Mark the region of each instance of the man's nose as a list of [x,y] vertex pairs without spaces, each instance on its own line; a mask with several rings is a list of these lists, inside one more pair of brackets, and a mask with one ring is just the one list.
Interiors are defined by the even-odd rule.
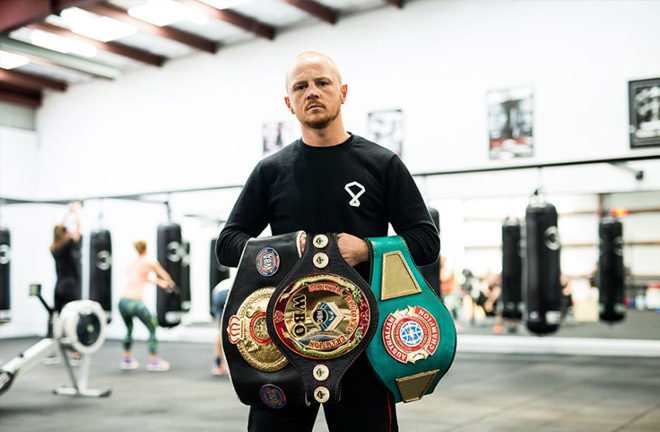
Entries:
[[309,85],[306,97],[308,99],[318,98],[319,96],[319,92],[317,87],[313,84],[312,84],[310,85]]

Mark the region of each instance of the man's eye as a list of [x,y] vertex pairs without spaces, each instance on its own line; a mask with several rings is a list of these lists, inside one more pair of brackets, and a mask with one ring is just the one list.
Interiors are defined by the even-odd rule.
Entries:
[[294,87],[294,90],[300,90],[304,89],[304,85],[300,84],[302,85],[298,85]]
[[317,84],[320,86],[324,86],[328,85],[328,83],[324,81],[322,81]]

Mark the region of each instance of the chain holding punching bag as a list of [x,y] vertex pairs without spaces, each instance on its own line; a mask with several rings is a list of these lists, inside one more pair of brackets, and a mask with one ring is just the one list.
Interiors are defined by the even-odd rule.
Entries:
[[526,324],[529,331],[542,335],[554,332],[559,328],[560,320],[560,302],[561,294],[560,271],[560,243],[557,225],[558,218],[556,208],[552,205],[541,200],[536,195],[526,209],[526,228],[525,232],[526,256],[523,277],[525,289],[525,309]]
[[[157,254],[158,260],[161,265],[170,275],[174,281],[177,287],[181,287],[182,260],[183,256],[182,249],[182,245],[181,226],[175,223],[169,222],[158,226],[157,239]],[[183,312],[180,291],[176,289],[168,293],[161,289],[157,289],[157,310],[158,324],[163,327],[173,327],[180,324]]]
[[190,242],[183,240],[182,247],[181,276],[181,282],[180,286],[181,296],[181,302],[182,310],[189,313],[191,306],[191,297],[190,274],[190,264],[191,260],[190,251]]
[[511,221],[507,219],[502,227],[502,272],[501,276],[502,292],[502,303],[503,305],[502,316],[507,319],[520,320],[522,317],[522,262],[521,239],[521,228],[520,224],[517,220]]
[[111,320],[112,312],[112,252],[111,235],[109,231],[105,229],[100,229],[91,232],[90,237],[89,266],[90,270],[89,293],[89,299],[98,302],[106,313],[108,324]]
[[213,305],[213,297],[212,293],[216,285],[222,281],[230,277],[230,273],[229,268],[224,266],[219,263],[216,257],[216,251],[215,253],[217,239],[211,239],[210,248],[210,276],[209,280],[210,284],[209,297],[209,310],[211,315],[214,316],[213,313],[214,308]]
[[622,222],[611,216],[601,218],[599,225],[599,257],[598,266],[599,314],[601,320],[611,323],[622,321],[625,317],[625,307],[623,301],[624,297],[625,275],[623,257]]
[[11,253],[11,240],[10,231],[6,228],[0,226],[0,324],[8,323],[11,319],[11,296],[10,275]]
[[[419,266],[419,269],[422,275],[434,292],[439,296],[441,295],[440,284],[440,262],[438,258],[434,263],[424,266]],[[439,234],[440,233],[439,212],[436,208],[429,208],[429,212]]]

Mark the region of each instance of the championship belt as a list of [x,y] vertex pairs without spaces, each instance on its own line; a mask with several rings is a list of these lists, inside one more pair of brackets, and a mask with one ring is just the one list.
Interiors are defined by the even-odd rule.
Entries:
[[379,318],[376,335],[365,351],[375,372],[392,393],[396,402],[410,402],[419,400],[426,394],[432,393],[439,381],[451,366],[456,350],[456,329],[450,314],[442,302],[428,285],[415,265],[406,244],[400,236],[366,238],[372,257],[372,271],[371,276],[372,290],[378,301]]
[[378,315],[376,300],[367,283],[340,255],[335,234],[309,234],[304,254],[292,271],[273,293],[267,308],[267,325],[274,342],[298,371],[302,380],[307,402],[314,401],[321,403],[339,401],[341,396],[341,379],[348,368],[365,349],[375,334]]
[[247,405],[258,405],[263,404],[274,409],[282,408],[288,404],[304,404],[303,384],[296,370],[273,342],[266,324],[266,308],[274,290],[294,267],[300,256],[298,245],[300,232],[269,237],[252,239],[248,241],[242,255],[234,283],[228,295],[222,319],[222,342],[232,384],[241,402]]

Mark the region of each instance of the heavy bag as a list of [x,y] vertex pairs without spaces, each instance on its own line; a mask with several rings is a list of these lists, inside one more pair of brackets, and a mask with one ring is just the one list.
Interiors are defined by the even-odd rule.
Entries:
[[503,304],[502,316],[507,319],[520,320],[522,316],[522,271],[521,230],[520,223],[516,220],[512,221],[506,220],[502,227],[502,271],[501,275],[502,293],[502,306]]
[[217,239],[211,239],[210,248],[210,268],[209,283],[210,281],[209,310],[211,315],[214,316],[213,311],[213,297],[212,293],[217,284],[226,279],[230,278],[230,273],[229,268],[224,266],[219,263],[216,257],[216,251],[215,253]]
[[10,279],[11,249],[11,240],[10,231],[6,228],[0,226],[0,324],[6,323],[11,320],[11,292]]
[[288,405],[305,405],[305,400],[302,381],[298,372],[273,342],[273,335],[268,330],[266,322],[266,309],[272,294],[280,283],[292,270],[300,258],[300,252],[298,247],[300,232],[268,237],[254,238],[248,241],[243,251],[234,282],[226,300],[222,321],[222,344],[230,375],[232,385],[241,402],[247,405],[264,405],[272,409],[280,409]]
[[90,269],[89,292],[89,299],[99,303],[105,312],[110,323],[112,312],[112,254],[111,235],[109,231],[105,229],[100,229],[91,232],[90,237],[89,267]]
[[337,403],[341,397],[341,380],[346,371],[365,349],[375,334],[378,320],[378,310],[373,292],[361,276],[342,258],[337,245],[337,235],[333,233],[323,234],[308,233],[305,251],[293,269],[274,291],[268,304],[266,321],[272,340],[298,371],[303,383],[306,400],[321,403]]
[[602,219],[599,223],[599,255],[598,268],[599,310],[600,319],[611,323],[621,321],[625,318],[624,293],[625,272],[623,258],[622,223],[611,215]]
[[181,302],[182,310],[189,313],[191,306],[191,297],[190,274],[190,264],[191,260],[190,249],[190,243],[184,240],[182,244],[182,255],[183,253],[181,264],[181,282],[180,286],[181,296]]
[[425,395],[432,393],[440,380],[450,368],[456,352],[456,328],[451,316],[437,294],[432,291],[421,276],[403,239],[397,236],[366,238],[371,257],[371,287],[378,303],[378,325],[375,336],[365,351],[375,373],[391,392],[395,402],[411,402],[419,400]]
[[[440,263],[439,259],[431,264],[419,267],[420,272],[426,281],[436,294],[439,296],[441,295],[440,278]],[[440,229],[439,214],[438,210],[434,208],[429,208],[429,212],[434,223],[436,227],[438,233],[440,233]]]
[[560,310],[561,289],[560,276],[560,243],[557,225],[558,218],[556,209],[553,205],[539,200],[536,200],[529,204],[526,210],[526,225],[525,234],[526,256],[523,277],[525,289],[524,294],[526,326],[531,332],[543,335],[554,332],[559,328],[561,315]]
[[[169,222],[158,226],[157,237],[157,257],[160,264],[170,275],[177,287],[181,286],[183,250],[182,245],[181,226],[175,223]],[[181,301],[180,289],[169,292],[157,289],[157,310],[158,324],[163,327],[173,327],[180,324],[183,311]]]

